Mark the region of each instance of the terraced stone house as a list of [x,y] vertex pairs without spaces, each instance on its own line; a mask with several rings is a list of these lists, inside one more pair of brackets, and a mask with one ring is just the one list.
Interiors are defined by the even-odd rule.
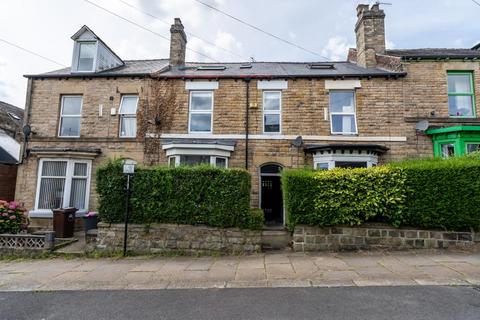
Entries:
[[207,63],[185,62],[186,36],[181,20],[177,18],[171,28],[170,58],[154,60],[123,60],[85,25],[72,37],[74,44],[71,67],[42,74],[29,75],[25,120],[32,130],[18,174],[16,199],[26,205],[35,224],[45,224],[52,215],[52,208],[74,206],[82,213],[97,208],[94,172],[107,158],[125,157],[144,165],[160,164],[173,166],[206,163],[219,167],[244,168],[251,172],[252,192],[252,206],[263,208],[267,224],[284,224],[284,212],[279,174],[283,168],[311,167],[320,170],[342,167],[371,167],[393,160],[410,157],[459,155],[480,149],[480,123],[476,106],[480,98],[480,53],[478,45],[470,49],[422,49],[388,50],[385,46],[384,13],[377,4],[357,6],[358,21],[355,26],[357,45],[347,53],[348,60],[339,62],[263,62]]

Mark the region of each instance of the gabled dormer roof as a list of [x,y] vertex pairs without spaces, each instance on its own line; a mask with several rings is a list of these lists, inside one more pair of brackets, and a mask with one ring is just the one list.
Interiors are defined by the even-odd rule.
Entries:
[[81,44],[87,42],[93,42],[96,44],[95,51],[95,55],[94,64],[95,64],[90,72],[94,73],[98,72],[112,69],[117,68],[125,64],[123,60],[98,36],[91,30],[88,26],[84,25],[70,38],[75,41],[75,43],[72,61],[72,65],[71,72],[81,72],[76,69],[76,66],[78,63],[80,48]]

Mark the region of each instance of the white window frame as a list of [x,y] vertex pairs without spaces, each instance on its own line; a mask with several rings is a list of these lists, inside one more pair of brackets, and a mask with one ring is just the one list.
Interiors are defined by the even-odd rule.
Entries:
[[367,169],[378,165],[378,156],[374,154],[370,154],[362,153],[355,152],[351,154],[349,153],[322,153],[318,152],[313,155],[313,160],[314,162],[313,167],[316,171],[321,169],[317,169],[317,165],[322,163],[324,164],[328,164],[328,170],[335,169],[335,162],[360,162],[367,163]]
[[[226,163],[225,169],[226,168],[228,168],[229,162],[229,161],[228,157],[224,156],[216,156],[210,155],[210,165],[213,165],[211,166],[216,167],[216,159],[218,158],[225,159]],[[189,154],[183,154],[181,155],[177,155],[169,156],[167,160],[168,162],[169,167],[170,166],[170,162],[174,157],[175,161],[175,167],[177,167],[181,165],[180,157],[183,156],[189,156]],[[201,155],[199,154],[191,154],[192,156],[197,155]]]
[[[122,95],[118,111],[119,117],[119,138],[135,138],[136,136],[136,129],[133,136],[122,135],[122,118],[125,118],[125,116],[128,118],[135,118],[136,126],[137,128],[137,115],[139,99],[139,96],[134,94],[124,94],[126,95]],[[122,108],[123,102],[125,97],[136,97],[135,113],[122,113]]]
[[[74,65],[74,69],[76,73],[90,73],[95,72],[97,63],[98,53],[98,41],[92,40],[87,40],[81,41],[77,40],[76,43],[75,56]],[[80,57],[80,53],[81,45],[84,44],[88,44],[91,43],[95,45],[95,53],[94,55],[92,69],[90,70],[78,70],[78,68]]]
[[[189,91],[189,110],[188,129],[189,134],[190,133],[203,134],[209,134],[213,133],[213,123],[214,101],[214,91],[212,90],[193,90]],[[191,128],[191,120],[192,114],[209,114],[211,118],[211,122],[210,129],[209,131],[192,131]],[[209,110],[192,110],[192,96],[196,93],[210,93],[211,95],[211,109]]]
[[63,202],[62,207],[69,207],[70,202],[71,190],[71,186],[73,177],[75,163],[83,163],[87,164],[87,178],[85,196],[86,194],[85,203],[85,208],[77,208],[81,212],[88,211],[89,206],[90,190],[91,174],[92,160],[69,158],[41,158],[39,161],[37,173],[37,185],[36,192],[35,205],[34,209],[36,213],[52,213],[52,209],[39,209],[39,197],[40,193],[41,179],[45,177],[42,176],[43,163],[47,161],[56,161],[67,162],[67,166],[65,178],[65,184],[64,189]]
[[[268,134],[277,135],[282,133],[282,91],[280,90],[264,90],[262,94],[262,108],[263,112],[262,119],[262,129],[263,134]],[[266,93],[279,93],[279,110],[265,110],[265,99]],[[270,132],[265,131],[265,115],[279,115],[279,131],[277,132]]]
[[[58,137],[63,138],[78,138],[80,137],[81,127],[81,123],[83,107],[83,96],[81,95],[62,95],[61,98],[60,116],[59,118]],[[61,135],[63,122],[63,118],[79,118],[79,135],[77,136],[63,136]],[[63,115],[64,103],[65,97],[72,98],[76,97],[81,99],[80,109],[80,113],[77,115]]]
[[[340,135],[354,135],[358,134],[358,128],[356,112],[356,91],[354,90],[345,90],[341,89],[343,90],[330,90],[329,93],[329,109],[328,107],[330,122],[331,134]],[[353,113],[351,112],[332,112],[331,99],[331,94],[337,92],[352,92],[353,94]],[[333,129],[333,116],[336,115],[353,115],[355,124],[355,132],[334,132]]]

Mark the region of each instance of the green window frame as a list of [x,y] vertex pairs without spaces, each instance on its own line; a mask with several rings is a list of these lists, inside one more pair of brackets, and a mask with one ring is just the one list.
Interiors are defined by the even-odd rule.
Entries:
[[[450,117],[455,118],[476,118],[475,97],[473,71],[447,71],[447,80],[448,102],[448,108]],[[449,84],[449,77],[468,76],[469,78],[469,91],[453,91]],[[453,101],[459,102],[457,99],[463,97],[468,97],[471,105],[471,109],[464,115],[459,112],[458,109],[453,110]]]
[[[453,126],[451,127],[427,129],[426,134],[432,137],[434,156],[438,158],[444,157],[444,146],[449,144],[453,145],[455,156],[462,156],[468,154],[471,150],[480,146],[480,126]],[[469,144],[471,146],[469,151]]]

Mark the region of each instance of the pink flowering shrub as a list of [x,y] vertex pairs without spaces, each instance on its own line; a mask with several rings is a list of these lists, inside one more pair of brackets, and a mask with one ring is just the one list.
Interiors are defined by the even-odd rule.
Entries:
[[15,201],[10,202],[2,200],[0,200],[0,233],[17,233],[23,229],[27,228],[27,219],[26,210],[18,205]]

